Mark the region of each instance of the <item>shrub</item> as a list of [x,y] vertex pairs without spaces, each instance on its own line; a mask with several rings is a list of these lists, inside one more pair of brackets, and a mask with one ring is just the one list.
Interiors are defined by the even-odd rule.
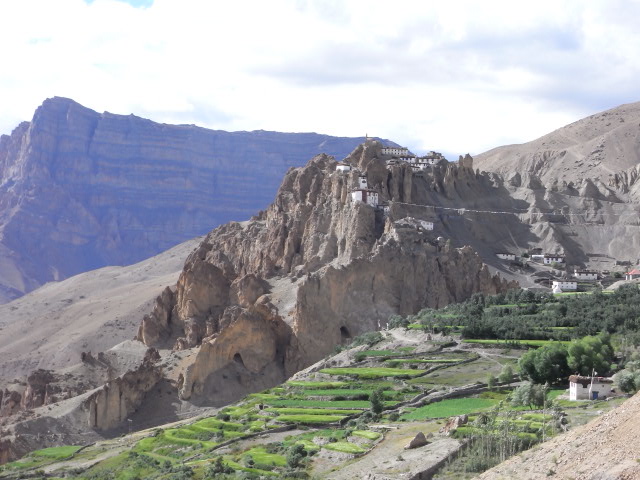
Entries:
[[389,319],[388,323],[388,327],[391,328],[407,328],[409,324],[409,320],[407,318],[399,316],[400,315],[392,315]]
[[215,417],[223,421],[228,422],[231,418],[229,414],[227,413],[222,412],[218,412],[217,416]]
[[286,457],[287,466],[293,469],[297,469],[301,466],[304,459],[307,455],[307,453],[303,445],[299,444],[295,444],[289,448]]
[[502,369],[498,379],[500,382],[504,383],[512,381],[513,377],[513,371],[511,366],[509,365],[505,365]]

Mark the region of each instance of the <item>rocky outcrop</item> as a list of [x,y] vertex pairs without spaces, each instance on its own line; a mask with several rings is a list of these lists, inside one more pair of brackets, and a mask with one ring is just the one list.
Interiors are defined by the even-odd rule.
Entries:
[[[434,168],[430,175],[414,176],[407,164],[388,168],[378,154],[382,144],[371,140],[355,149],[347,159],[355,168],[347,174],[335,171],[336,161],[328,155],[315,156],[305,167],[289,170],[272,205],[248,222],[227,224],[212,231],[187,260],[175,290],[166,290],[140,325],[138,338],[150,345],[173,345],[176,350],[200,346],[196,358],[180,379],[180,397],[196,402],[227,402],[257,388],[257,378],[263,389],[277,383],[324,356],[336,346],[364,332],[384,327],[391,314],[412,314],[425,307],[439,307],[467,298],[475,292],[495,293],[513,286],[491,273],[471,247],[455,248],[452,243],[437,238],[444,232],[442,224],[435,232],[423,229],[424,220],[434,220],[433,209],[418,209],[414,206],[437,199],[451,202],[475,189],[494,189],[486,178],[473,171],[472,158],[462,158],[460,165],[449,164]],[[389,205],[387,210],[352,201],[350,193],[361,174]]]
[[153,388],[162,377],[162,369],[154,364],[159,358],[153,354],[154,348],[150,350],[140,367],[110,381],[94,392],[83,402],[82,407],[87,413],[87,424],[90,429],[107,430],[117,427],[126,420],[128,415],[135,411],[142,401],[146,393]]
[[246,132],[213,131],[193,126],[160,124],[131,115],[99,114],[68,99],[56,97],[45,101],[36,111],[32,121],[21,123],[10,136],[0,135],[0,303],[7,301],[52,280],[60,280],[78,273],[108,265],[125,265],[147,258],[181,242],[207,232],[214,226],[233,220],[244,220],[270,202],[287,168],[301,165],[320,151],[346,156],[362,139],[339,138],[311,133],[291,134],[264,131]]

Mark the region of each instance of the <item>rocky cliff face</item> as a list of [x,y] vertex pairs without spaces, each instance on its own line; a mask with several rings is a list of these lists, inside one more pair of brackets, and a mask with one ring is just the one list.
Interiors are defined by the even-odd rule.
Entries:
[[[370,140],[356,149],[347,159],[355,168],[349,173],[336,172],[336,160],[326,155],[315,156],[304,168],[289,170],[272,205],[248,222],[227,224],[212,231],[189,258],[174,290],[166,288],[140,326],[138,338],[149,345],[172,346],[176,349],[199,348],[195,362],[187,367],[180,381],[181,398],[199,402],[223,403],[256,387],[255,378],[263,378],[261,385],[274,384],[325,355],[336,346],[361,333],[383,327],[392,313],[411,314],[426,306],[437,307],[463,299],[475,292],[495,293],[511,286],[490,272],[471,247],[457,248],[440,236],[442,225],[432,232],[424,229],[419,219],[434,219],[433,210],[415,208],[431,197],[451,201],[468,190],[488,188],[473,170],[471,158],[436,168],[427,176],[414,176],[407,164],[388,169],[379,155],[381,143]],[[368,185],[378,191],[388,210],[353,201],[350,192],[358,183],[360,174],[367,176]]]
[[176,244],[209,231],[211,227],[228,221],[245,219],[270,202],[287,168],[303,164],[311,156],[322,151],[342,156],[348,154],[361,140],[313,134],[289,134],[263,131],[247,132],[214,131],[193,126],[160,124],[130,115],[99,114],[70,100],[56,97],[45,101],[37,110],[32,121],[22,123],[8,136],[0,136],[0,303],[17,297],[48,281],[63,279],[75,274],[107,265],[129,264],[154,255]]

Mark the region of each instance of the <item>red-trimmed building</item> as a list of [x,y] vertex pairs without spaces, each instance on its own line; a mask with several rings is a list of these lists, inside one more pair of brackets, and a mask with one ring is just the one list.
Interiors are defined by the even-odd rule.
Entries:
[[638,269],[633,269],[628,272],[625,273],[625,278],[626,280],[630,280],[639,279],[640,277],[640,270]]

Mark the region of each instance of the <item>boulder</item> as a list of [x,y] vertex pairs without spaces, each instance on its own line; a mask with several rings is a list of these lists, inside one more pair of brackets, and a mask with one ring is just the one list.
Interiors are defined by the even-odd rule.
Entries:
[[412,449],[421,447],[428,444],[427,438],[425,436],[423,432],[419,432],[404,448],[405,449]]
[[448,435],[455,431],[459,427],[468,423],[468,417],[465,413],[465,415],[455,416],[450,418],[444,426],[439,429],[439,432]]

